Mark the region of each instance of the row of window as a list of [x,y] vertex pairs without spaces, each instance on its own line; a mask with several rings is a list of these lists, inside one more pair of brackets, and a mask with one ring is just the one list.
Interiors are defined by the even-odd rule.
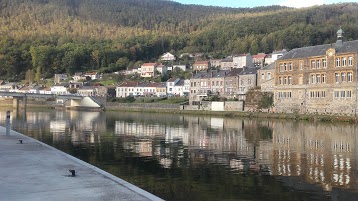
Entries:
[[[347,57],[337,57],[335,61],[335,67],[342,67],[353,66],[353,57],[351,56]],[[327,66],[327,60],[325,59],[312,59],[314,60],[310,60],[310,67],[311,69],[315,69],[326,68]],[[293,63],[291,62],[287,63],[280,63],[279,68],[279,72],[290,71],[294,70],[293,69]],[[299,69],[302,70],[304,69],[304,61],[300,60],[302,61],[299,61]]]
[[334,97],[335,99],[342,98],[352,98],[352,91],[334,91]]
[[279,79],[279,85],[291,85],[292,83],[292,76],[280,76]]
[[292,92],[290,91],[285,91],[283,92],[278,92],[278,97],[281,98],[292,98]]
[[[336,91],[334,91],[334,97],[335,99],[342,98],[352,98],[352,91],[338,90]],[[326,91],[310,91],[309,93],[309,97],[312,98],[325,98],[326,96]],[[278,98],[292,98],[292,92],[288,91],[284,91],[282,92],[278,92]]]
[[353,80],[353,73],[351,72],[338,72],[336,73],[335,74],[335,81],[336,83],[343,82],[352,82]]
[[[336,67],[346,67],[347,65],[347,57],[340,57],[336,58]],[[353,66],[353,57],[348,57],[348,66]]]
[[311,84],[315,84],[326,83],[326,74],[311,74],[310,77],[310,82]]
[[326,96],[326,92],[324,91],[310,91],[310,98],[325,98]]
[[[210,82],[191,82],[191,87],[202,86],[210,86]],[[224,83],[223,81],[212,81],[211,84],[211,86],[224,86]],[[232,81],[231,80],[227,82],[225,82],[226,85],[232,85]],[[252,83],[251,79],[248,79],[247,82],[248,85],[251,85]],[[243,80],[241,80],[240,84],[243,85],[245,84],[245,81]]]

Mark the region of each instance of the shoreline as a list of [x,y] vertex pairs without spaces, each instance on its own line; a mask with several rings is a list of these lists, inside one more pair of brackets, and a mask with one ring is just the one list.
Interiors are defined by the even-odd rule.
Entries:
[[[142,108],[136,107],[137,108],[125,107],[114,107],[110,106],[106,107],[102,110],[98,110],[99,111],[113,111],[136,112],[159,113],[163,113],[193,115],[206,115],[233,118],[237,117],[252,118],[277,119],[285,119],[305,121],[335,122],[339,122],[358,123],[358,118],[353,116],[335,115],[309,114],[287,113],[248,112],[246,111],[216,111],[194,110],[180,110],[180,104],[177,109],[169,108],[148,108],[143,106]],[[56,109],[53,105],[37,104],[29,104],[27,108],[40,109]],[[12,104],[0,104],[0,108],[7,108],[12,107]],[[96,111],[97,110],[81,108],[79,111]],[[79,109],[73,108],[60,108],[60,110],[77,110]]]

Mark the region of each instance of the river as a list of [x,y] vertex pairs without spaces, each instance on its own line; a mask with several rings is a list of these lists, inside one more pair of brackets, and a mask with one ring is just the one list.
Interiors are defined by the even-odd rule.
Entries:
[[[219,117],[148,113],[104,112],[67,111],[59,110],[29,110],[24,116],[21,112],[11,111],[11,125],[12,129],[30,136],[98,167],[154,194],[166,200],[190,201],[201,200],[346,200],[358,198],[358,139],[357,134],[358,128],[356,124],[340,123],[308,122],[303,121],[226,118]],[[5,125],[6,113],[4,109],[0,113],[0,125]]]

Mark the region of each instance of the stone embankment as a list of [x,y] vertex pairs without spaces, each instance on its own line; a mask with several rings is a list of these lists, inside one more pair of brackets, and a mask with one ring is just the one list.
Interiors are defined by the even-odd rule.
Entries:
[[89,201],[94,200],[115,200],[132,201],[163,200],[123,180],[78,159],[71,156],[45,144],[16,132],[12,131],[7,136],[5,127],[0,127],[0,161],[1,165],[0,172],[0,200],[10,200],[14,201],[19,200],[81,200]]

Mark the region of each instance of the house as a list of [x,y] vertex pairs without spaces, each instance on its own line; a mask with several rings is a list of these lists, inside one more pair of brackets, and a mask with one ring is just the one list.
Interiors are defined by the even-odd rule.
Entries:
[[225,83],[225,87],[224,96],[230,98],[236,98],[238,93],[239,83],[239,75],[243,69],[244,68],[235,68],[230,71],[229,71],[224,79]]
[[210,67],[210,62],[208,61],[196,61],[193,65],[192,70],[195,71],[201,71],[208,70],[211,66]]
[[156,67],[159,65],[156,63],[143,63],[145,64],[141,65],[141,77],[154,77],[155,75]]
[[125,82],[116,87],[116,97],[120,97],[135,96],[137,95],[135,91],[135,87],[140,83],[136,82]]
[[218,68],[216,67],[221,67],[221,65],[222,59],[210,59],[209,62],[210,62],[210,66],[213,67]]
[[158,64],[156,67],[156,71],[157,71],[162,75],[166,74],[168,70],[167,66],[166,66],[162,64]]
[[143,95],[147,97],[150,97],[157,96],[156,94],[157,90],[157,86],[158,87],[160,83],[156,83],[152,82],[154,83],[150,82],[152,83],[147,83],[147,85],[145,86]]
[[12,91],[16,89],[18,83],[12,82],[8,83],[4,83],[4,81],[0,80],[3,82],[1,82],[2,84],[0,86],[0,91]]
[[97,88],[94,86],[83,86],[77,90],[77,94],[81,95],[82,96],[97,96]]
[[225,90],[224,91],[225,85],[225,77],[228,73],[230,71],[226,70],[210,70],[208,71],[204,71],[198,72],[191,77],[190,82],[190,98],[191,102],[194,101],[199,101],[204,97],[206,97],[213,94],[218,95],[223,95]]
[[174,95],[174,86],[181,80],[178,78],[170,78],[170,79],[166,81],[167,87],[167,93],[170,97],[170,95]]
[[234,66],[233,62],[233,58],[232,57],[228,57],[226,58],[221,60],[220,67],[221,65],[221,70],[231,70]]
[[176,59],[174,55],[168,52],[166,53],[162,56],[161,55],[161,60],[164,61],[175,61]]
[[85,80],[86,80],[86,78],[82,72],[76,72],[73,77],[72,77],[74,81]]
[[185,79],[184,81],[183,96],[189,96],[190,92],[190,79]]
[[162,83],[158,83],[158,85],[156,87],[156,96],[161,97],[167,96],[167,87],[166,82],[160,82]]
[[257,55],[253,55],[252,57],[253,61],[253,65],[257,67],[261,66],[261,67],[265,65],[265,59],[267,55],[268,54],[262,53],[258,53]]
[[186,71],[186,65],[173,65],[172,70],[178,69],[176,68],[183,70],[181,71]]
[[274,104],[277,112],[290,112],[307,113],[356,115],[358,110],[357,95],[357,78],[358,40],[350,41],[344,41],[342,28],[337,31],[337,41],[332,44],[328,44],[298,48],[294,49],[277,59],[275,66]]
[[87,78],[88,77],[92,80],[96,80],[100,78],[100,74],[96,72],[88,72],[84,74],[84,77]]
[[69,83],[58,83],[51,87],[51,93],[54,94],[60,95],[69,94],[68,90],[69,86]]
[[261,89],[262,92],[274,92],[275,78],[275,63],[272,63],[259,69],[257,74],[258,84],[257,84]]
[[55,74],[54,77],[54,81],[55,85],[56,83],[60,83],[68,79],[68,78],[67,74]]
[[241,68],[249,66],[253,66],[253,60],[251,54],[242,54],[234,56],[233,57],[233,68]]
[[273,63],[279,58],[283,56],[287,53],[287,50],[283,49],[284,50],[275,51],[270,54],[266,55],[265,60],[265,65],[267,65]]
[[246,98],[246,93],[251,89],[255,88],[257,85],[257,72],[258,68],[254,67],[246,67],[240,72],[239,77],[239,85],[238,96],[239,100],[245,100]]

